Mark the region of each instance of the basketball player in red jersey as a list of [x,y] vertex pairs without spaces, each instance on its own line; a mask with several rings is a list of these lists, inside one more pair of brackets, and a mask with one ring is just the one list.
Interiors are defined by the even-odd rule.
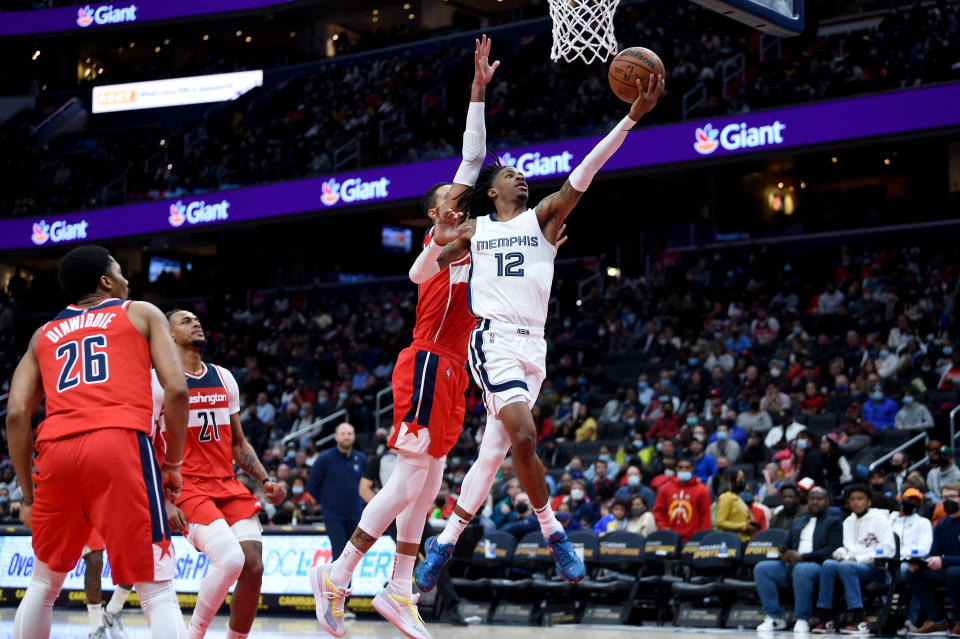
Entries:
[[[341,555],[331,564],[315,566],[309,574],[317,602],[316,613],[321,625],[334,637],[344,636],[344,603],[351,577],[359,561],[394,519],[397,523],[397,548],[393,576],[387,588],[373,599],[373,607],[410,639],[430,639],[415,605],[420,595],[412,596],[412,573],[427,514],[440,487],[445,457],[457,440],[463,423],[468,376],[465,369],[467,337],[477,323],[467,310],[466,294],[470,263],[469,254],[431,277],[416,278],[417,264],[411,271],[411,279],[420,284],[413,344],[400,353],[392,376],[395,431],[388,444],[398,450],[398,462],[389,480],[365,508],[358,526]],[[452,185],[443,182],[431,188],[421,200],[422,209],[436,225],[445,199],[458,196],[474,184],[485,154],[483,111],[485,90],[500,62],[488,63],[490,41],[485,37],[476,43],[475,68],[463,148],[463,160]],[[437,256],[418,259],[419,268],[435,266]],[[424,240],[425,254],[435,245],[432,231]]]
[[[237,583],[230,605],[231,611],[226,639],[246,639],[257,612],[263,571],[261,534],[262,530],[257,514],[261,507],[259,502],[236,478],[234,464],[264,486],[267,498],[272,504],[280,504],[285,499],[285,489],[273,478],[269,477],[253,448],[245,438],[239,416],[239,391],[235,379],[226,368],[202,362],[199,351],[207,344],[201,324],[195,313],[183,310],[167,312],[169,328],[183,364],[190,398],[190,407],[182,470],[183,486],[176,503],[186,521],[185,536],[192,545],[210,559],[212,566],[200,585],[197,601],[188,631],[188,639],[202,639],[232,585]],[[158,379],[153,378],[154,398],[158,410],[162,392]],[[165,416],[160,410],[159,430],[162,436]],[[155,445],[162,449],[163,436],[155,438]]]
[[[164,494],[173,497],[180,493],[180,469],[189,399],[179,357],[162,314],[152,303],[126,301],[129,287],[117,263],[102,246],[84,245],[69,251],[59,262],[59,281],[72,303],[59,315],[36,331],[14,374],[8,401],[7,430],[10,454],[23,491],[22,523],[32,529],[32,544],[37,560],[31,580],[14,618],[14,639],[47,639],[51,633],[52,609],[68,571],[73,569],[92,528],[103,534],[110,557],[114,582],[135,584],[154,639],[182,639],[186,633],[172,583],[175,562],[164,506]],[[162,385],[168,432],[164,465],[159,468],[147,435],[152,431],[151,361]],[[38,427],[35,459],[31,417],[45,397],[47,418]],[[37,474],[30,475],[33,460]]]

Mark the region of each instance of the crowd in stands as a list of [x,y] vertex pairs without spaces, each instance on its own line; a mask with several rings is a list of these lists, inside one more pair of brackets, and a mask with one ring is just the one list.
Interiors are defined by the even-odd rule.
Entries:
[[[100,206],[102,187],[121,175],[127,176],[127,199],[169,197],[332,172],[337,148],[355,139],[360,145],[359,164],[365,166],[416,161],[456,155],[467,93],[472,38],[450,38],[411,50],[389,50],[381,56],[335,59],[311,71],[298,70],[269,76],[266,100],[257,91],[207,120],[205,141],[188,146],[181,145],[180,131],[149,130],[135,135],[110,136],[101,131],[75,150],[56,143],[49,148],[37,148],[26,121],[0,128],[0,143],[19,152],[5,154],[9,179],[0,194],[0,208],[19,216]],[[659,53],[668,67],[667,93],[645,123],[679,120],[682,95],[701,81],[706,85],[708,100],[696,114],[712,115],[882,90],[904,88],[958,78],[960,53],[959,6],[946,3],[891,12],[877,28],[867,31],[783,40],[780,57],[770,56],[760,62],[760,35],[694,4],[658,1],[624,5],[617,14],[617,38],[624,43],[640,42]],[[546,24],[532,25],[523,37],[495,38],[494,55],[504,62],[487,94],[488,141],[496,148],[603,132],[622,116],[624,107],[607,88],[605,66],[555,64],[549,61],[550,33]],[[740,52],[747,57],[746,78],[723,90],[722,64]],[[159,139],[168,141],[169,162],[144,166],[143,160],[160,150]]]

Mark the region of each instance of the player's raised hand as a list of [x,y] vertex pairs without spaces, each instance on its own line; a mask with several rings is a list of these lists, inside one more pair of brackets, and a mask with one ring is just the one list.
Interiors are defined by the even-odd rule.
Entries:
[[168,524],[171,530],[180,531],[185,535],[186,534],[187,522],[183,512],[169,500],[165,500],[165,508]]
[[434,230],[434,240],[438,246],[443,246],[456,240],[468,230],[468,227],[460,224],[463,218],[463,213],[455,211],[452,209],[448,209],[443,213],[436,216]]
[[274,505],[278,505],[282,503],[286,496],[285,488],[279,483],[271,481],[267,481],[264,485],[264,489],[267,501]]
[[499,60],[495,61],[492,65],[489,62],[489,56],[491,45],[491,40],[484,34],[481,39],[475,41],[476,45],[475,56],[475,69],[474,84],[481,87],[487,85],[492,79],[494,73],[500,64]]
[[664,90],[665,82],[663,75],[659,74],[650,74],[647,88],[645,90],[639,77],[637,80],[637,84],[639,91],[639,95],[636,101],[632,104],[629,115],[632,120],[637,121],[644,115],[653,109]]

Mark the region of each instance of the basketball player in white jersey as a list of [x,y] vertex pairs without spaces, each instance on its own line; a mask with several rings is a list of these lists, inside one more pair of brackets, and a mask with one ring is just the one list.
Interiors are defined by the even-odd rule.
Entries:
[[631,127],[654,107],[664,88],[663,76],[651,76],[646,90],[637,82],[640,94],[627,115],[584,159],[558,192],[546,197],[534,208],[528,208],[528,186],[521,171],[498,163],[483,168],[474,188],[460,199],[461,211],[474,218],[463,223],[460,237],[447,245],[437,261],[440,269],[469,251],[472,264],[469,293],[471,312],[479,319],[468,346],[473,377],[483,391],[488,419],[477,460],[464,479],[457,505],[442,534],[427,541],[427,556],[414,575],[419,589],[427,591],[435,585],[440,569],[450,558],[458,537],[487,497],[497,471],[512,445],[514,469],[534,508],[549,549],[562,576],[572,583],[581,580],[586,572],[550,506],[543,465],[536,454],[536,431],[531,412],[545,377],[546,346],[543,336],[551,289],[558,231],[599,169],[621,145]]

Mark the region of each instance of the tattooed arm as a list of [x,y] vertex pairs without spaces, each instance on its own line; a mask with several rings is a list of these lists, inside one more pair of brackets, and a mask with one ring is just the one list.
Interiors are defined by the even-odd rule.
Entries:
[[245,437],[238,412],[230,415],[232,435],[232,445],[234,460],[239,468],[264,486],[268,501],[275,505],[281,503],[285,497],[284,487],[274,481],[267,481],[268,475],[264,467],[253,448]]
[[470,243],[476,228],[476,219],[467,219],[460,224],[464,229],[458,238],[444,245],[444,249],[437,259],[438,265],[441,270],[445,268],[458,259],[464,256],[470,249]]

